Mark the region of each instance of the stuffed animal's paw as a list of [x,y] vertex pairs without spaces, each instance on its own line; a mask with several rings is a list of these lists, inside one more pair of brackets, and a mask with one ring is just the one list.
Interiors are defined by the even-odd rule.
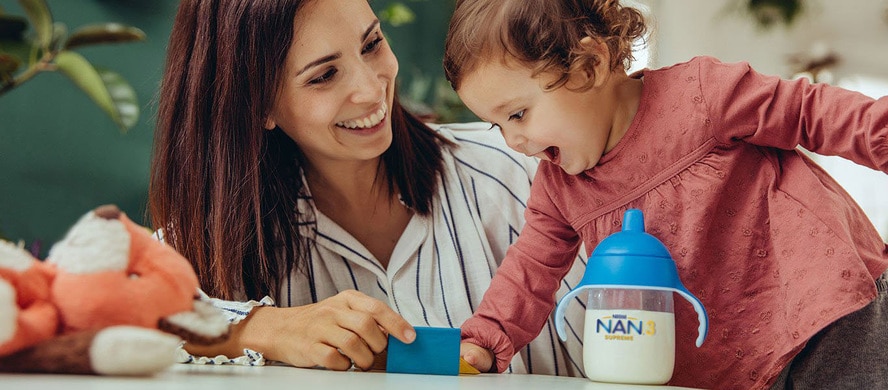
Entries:
[[16,329],[16,320],[18,313],[16,302],[16,297],[14,289],[11,284],[0,278],[0,345],[6,344],[14,337]]
[[130,326],[116,326],[101,330],[96,336],[90,349],[90,358],[94,371],[99,374],[108,375],[149,375],[162,370],[176,362],[176,351],[181,341],[179,337],[155,330]]
[[58,328],[58,311],[50,301],[50,284],[54,276],[53,269],[36,260],[25,250],[8,242],[0,240],[0,355],[8,354],[54,336]]
[[159,325],[160,329],[169,333],[177,335],[183,338],[186,342],[203,345],[210,345],[225,341],[229,337],[230,324],[220,311],[210,303],[202,300],[195,300],[193,310],[172,315],[161,319]]

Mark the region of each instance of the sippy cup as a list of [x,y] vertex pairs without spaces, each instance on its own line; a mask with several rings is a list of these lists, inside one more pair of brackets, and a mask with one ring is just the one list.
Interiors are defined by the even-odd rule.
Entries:
[[560,300],[556,308],[555,318],[556,330],[561,340],[565,342],[564,312],[570,301],[584,290],[588,290],[583,339],[584,369],[587,377],[595,381],[640,384],[664,384],[672,377],[675,355],[675,326],[673,300],[673,292],[678,293],[692,304],[698,315],[699,326],[696,347],[702,345],[708,330],[708,318],[702,303],[688,291],[680,281],[675,263],[664,245],[652,235],[645,233],[643,214],[639,209],[630,209],[625,212],[621,231],[610,235],[599,243],[588,260],[587,268],[580,283]]

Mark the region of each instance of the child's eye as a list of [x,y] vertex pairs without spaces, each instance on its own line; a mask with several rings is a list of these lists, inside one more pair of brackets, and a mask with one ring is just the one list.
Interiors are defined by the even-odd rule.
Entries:
[[509,116],[508,119],[509,121],[516,120],[520,121],[524,117],[526,110],[521,110]]
[[314,85],[319,84],[325,83],[329,81],[334,77],[337,72],[337,68],[331,68],[326,71],[320,76],[309,80],[308,84]]
[[374,51],[378,48],[380,43],[382,42],[383,38],[379,36],[377,36],[377,37],[365,45],[362,49],[362,54],[366,54]]

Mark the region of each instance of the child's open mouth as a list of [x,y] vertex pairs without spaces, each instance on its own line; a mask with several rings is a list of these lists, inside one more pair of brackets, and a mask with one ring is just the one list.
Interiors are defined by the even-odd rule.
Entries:
[[544,152],[548,160],[557,165],[558,163],[558,159],[560,152],[558,148],[553,146],[552,146],[545,149]]

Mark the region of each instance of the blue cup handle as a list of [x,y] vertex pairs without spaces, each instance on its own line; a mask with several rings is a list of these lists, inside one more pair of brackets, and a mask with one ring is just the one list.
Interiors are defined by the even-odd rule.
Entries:
[[565,329],[565,311],[571,300],[584,290],[594,288],[644,289],[649,290],[672,291],[677,293],[691,303],[698,315],[698,335],[694,344],[698,347],[702,345],[708,333],[708,316],[702,302],[694,296],[681,284],[680,288],[662,287],[638,286],[616,285],[611,286],[607,285],[583,285],[577,287],[563,296],[559,301],[556,307],[555,314],[555,325],[557,334],[562,341],[566,341],[567,337]]
[[702,345],[708,333],[708,316],[702,302],[687,290],[683,285],[679,285],[679,288],[669,288],[683,297],[691,303],[698,315],[698,336],[696,339],[695,344],[698,348]]
[[566,309],[569,305],[570,301],[577,296],[581,292],[586,289],[592,288],[592,286],[586,285],[581,285],[570,291],[561,298],[556,306],[555,315],[555,325],[557,334],[561,341],[567,341],[567,337],[565,329],[565,323],[564,318]]

